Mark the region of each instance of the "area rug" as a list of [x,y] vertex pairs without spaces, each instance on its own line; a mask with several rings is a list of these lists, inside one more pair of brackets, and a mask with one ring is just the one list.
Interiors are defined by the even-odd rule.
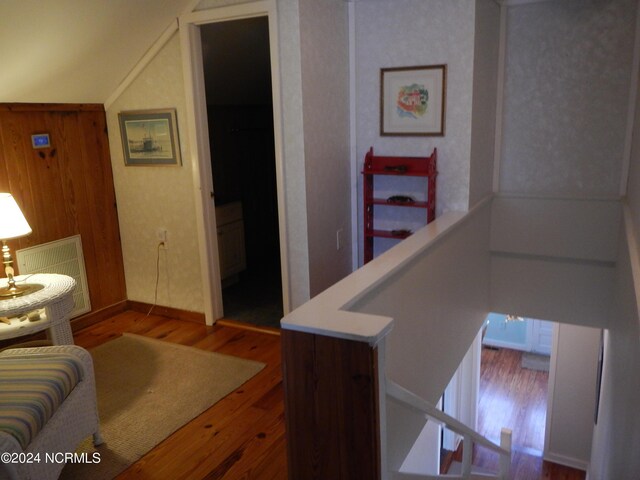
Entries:
[[175,431],[240,386],[264,368],[264,364],[234,357],[206,351],[131,334],[125,334],[90,351],[94,361],[101,430],[106,443],[95,449],[89,438],[79,447],[78,453],[88,452],[90,459],[94,451],[100,453],[100,463],[79,463],[66,465],[62,472],[61,479],[112,479]]
[[526,352],[524,352],[522,356],[522,360],[521,364],[522,368],[548,372],[550,368],[550,357],[547,355],[543,355]]

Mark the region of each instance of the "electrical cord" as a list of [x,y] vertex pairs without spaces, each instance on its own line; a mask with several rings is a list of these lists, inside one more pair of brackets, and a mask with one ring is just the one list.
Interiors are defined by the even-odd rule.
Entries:
[[32,274],[19,275],[25,277],[18,280],[15,280],[16,284],[23,283],[25,283],[34,275],[38,273],[30,273]]
[[160,253],[161,247],[165,245],[164,240],[158,243],[157,249],[156,272],[156,278],[154,296],[154,301],[149,310],[146,316],[149,316],[154,307],[157,305],[158,288],[159,282],[159,275],[160,271],[159,269],[160,257]]

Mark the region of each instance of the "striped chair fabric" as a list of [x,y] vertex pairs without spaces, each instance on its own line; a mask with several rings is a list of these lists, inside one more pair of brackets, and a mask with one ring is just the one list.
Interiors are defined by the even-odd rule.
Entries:
[[0,430],[12,435],[24,449],[35,437],[82,378],[84,374],[82,364],[77,357],[64,353],[50,353],[41,355],[15,356],[0,359]]

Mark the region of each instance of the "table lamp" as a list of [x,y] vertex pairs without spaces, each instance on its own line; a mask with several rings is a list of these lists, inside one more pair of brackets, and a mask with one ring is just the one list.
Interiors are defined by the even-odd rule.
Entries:
[[32,230],[12,195],[8,193],[0,193],[0,238],[2,241],[2,253],[8,285],[0,288],[0,299],[13,298],[42,287],[39,285],[33,285],[27,284],[17,286],[13,276],[13,260],[8,246],[6,240],[17,238],[30,234]]

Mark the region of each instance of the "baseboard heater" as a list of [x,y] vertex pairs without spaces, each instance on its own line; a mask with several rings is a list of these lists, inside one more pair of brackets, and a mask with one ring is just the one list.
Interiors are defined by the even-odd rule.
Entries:
[[73,318],[91,311],[90,299],[80,235],[75,235],[66,238],[15,251],[18,268],[20,275],[25,275],[37,273],[50,273],[63,274],[75,278],[76,286],[73,296],[75,305],[70,317]]

